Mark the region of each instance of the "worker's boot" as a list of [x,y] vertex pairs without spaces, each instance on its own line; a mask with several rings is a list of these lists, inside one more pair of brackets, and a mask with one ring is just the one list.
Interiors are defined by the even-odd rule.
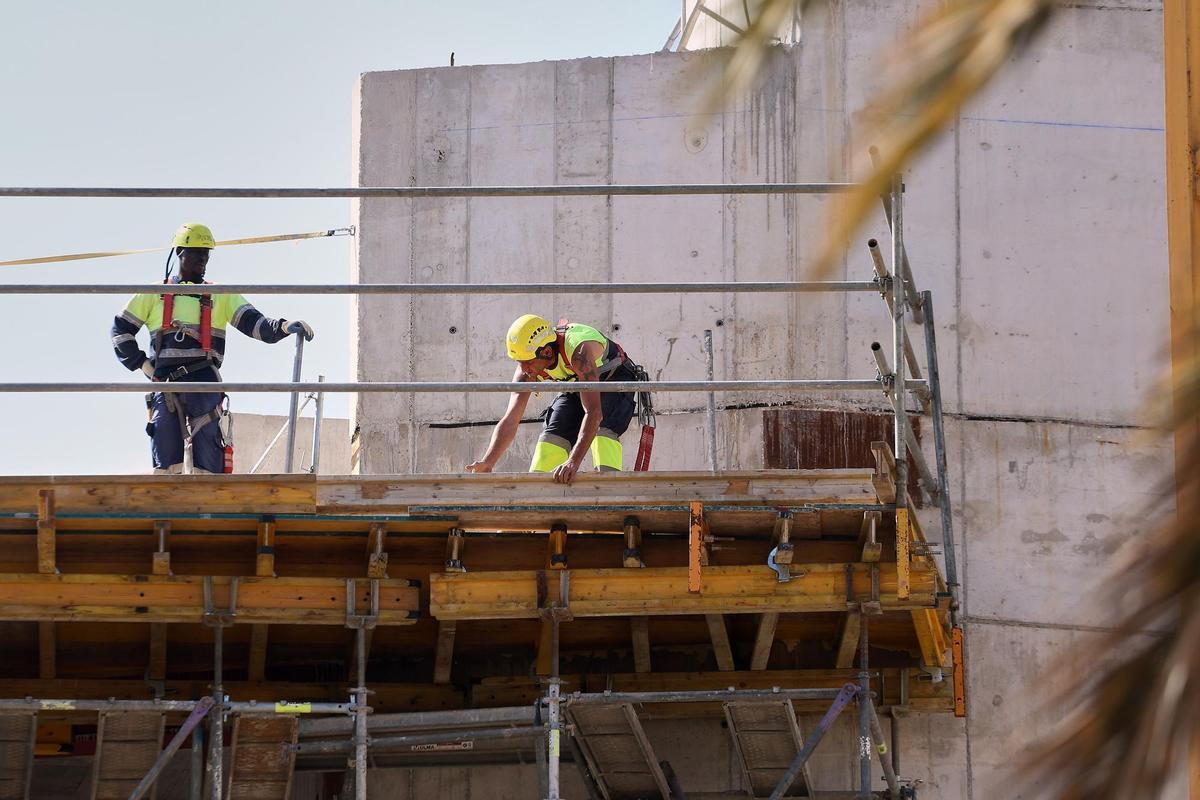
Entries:
[[178,463],[164,469],[158,468],[153,468],[152,473],[156,475],[179,474],[183,473],[183,463]]

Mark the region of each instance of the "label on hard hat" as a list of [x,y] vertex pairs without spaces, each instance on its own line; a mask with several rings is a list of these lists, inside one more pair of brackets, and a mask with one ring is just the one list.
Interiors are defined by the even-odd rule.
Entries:
[[311,713],[311,703],[277,702],[275,705],[275,713],[287,713],[296,714]]

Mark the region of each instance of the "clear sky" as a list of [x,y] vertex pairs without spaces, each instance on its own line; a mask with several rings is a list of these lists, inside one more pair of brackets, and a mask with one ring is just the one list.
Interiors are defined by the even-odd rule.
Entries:
[[[6,0],[0,32],[0,184],[15,186],[350,186],[354,178],[351,157],[352,92],[360,72],[448,65],[453,50],[458,66],[653,52],[661,47],[679,15],[679,0],[607,0],[601,4],[558,0],[440,0],[436,2],[229,0],[189,3],[150,0],[33,2]],[[96,250],[165,246],[181,221],[202,221],[219,239],[344,227],[352,223],[347,200],[0,199],[0,260]],[[150,469],[144,405],[141,394],[0,394],[0,474],[130,473]],[[8,381],[141,381],[119,365],[111,349],[109,327],[127,299],[117,295],[59,296],[0,296],[0,375]],[[257,245],[217,250],[209,264],[208,279],[228,283],[349,282],[353,242],[345,237],[288,244]],[[305,379],[350,380],[350,298],[267,296],[250,298],[266,314],[310,321],[318,336],[305,350]],[[164,252],[66,264],[0,268],[0,282],[150,283],[161,279]],[[292,338],[271,347],[231,332],[223,374],[227,380],[289,381],[294,347]],[[286,414],[286,394],[234,396],[236,411]],[[348,397],[332,395],[326,407],[333,416],[348,415]]]

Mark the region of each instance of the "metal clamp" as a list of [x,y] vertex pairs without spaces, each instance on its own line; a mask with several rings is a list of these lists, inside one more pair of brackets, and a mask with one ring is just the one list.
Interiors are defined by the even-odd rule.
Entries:
[[217,610],[214,605],[213,596],[213,576],[204,576],[203,581],[203,589],[204,611],[202,617],[203,624],[212,627],[228,627],[233,625],[236,620],[237,593],[240,579],[236,577],[229,577],[229,606],[227,610]]
[[346,580],[346,627],[352,629],[373,629],[377,624],[380,611],[379,586],[379,579],[369,579],[370,613],[358,614],[356,600],[359,579],[351,578]]

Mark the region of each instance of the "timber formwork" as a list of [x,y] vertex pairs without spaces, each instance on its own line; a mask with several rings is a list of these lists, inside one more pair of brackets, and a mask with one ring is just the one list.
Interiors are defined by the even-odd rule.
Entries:
[[[196,701],[212,691],[213,617],[224,621],[222,690],[231,701],[291,702],[283,709],[301,714],[312,701],[353,706],[356,626],[363,630],[371,708],[381,721],[398,712],[533,707],[552,671],[551,628],[559,629],[560,688],[584,758],[604,796],[623,797],[620,786],[666,781],[651,753],[638,774],[603,772],[594,755],[604,746],[587,733],[614,712],[627,722],[617,753],[638,745],[637,708],[654,708],[657,715],[735,715],[739,755],[756,786],[781,765],[741,740],[756,741],[754,700],[764,699],[774,724],[790,719],[777,698],[735,697],[671,706],[666,695],[704,690],[810,688],[825,694],[789,700],[795,714],[823,711],[836,689],[858,677],[855,657],[864,623],[869,624],[873,687],[879,707],[954,712],[953,676],[949,594],[911,507],[897,508],[893,464],[880,442],[877,469],[583,475],[569,488],[535,475],[326,477],[298,476],[213,476],[0,478],[0,610],[5,646],[0,698]],[[226,741],[235,747],[225,779],[232,788],[253,758],[273,760],[267,784],[284,791],[294,759],[279,760],[280,746],[238,755],[250,727],[235,721]],[[25,703],[8,719],[96,724],[97,711]],[[464,754],[433,740],[424,747],[401,740],[393,763]],[[572,708],[572,695],[658,692],[650,701]],[[485,737],[471,751],[501,755],[529,745],[529,736]],[[302,729],[298,763],[329,767],[329,752],[305,752]],[[163,718],[176,723],[185,712],[164,707]],[[386,758],[386,736],[371,736]],[[461,732],[442,739],[474,741]]]

